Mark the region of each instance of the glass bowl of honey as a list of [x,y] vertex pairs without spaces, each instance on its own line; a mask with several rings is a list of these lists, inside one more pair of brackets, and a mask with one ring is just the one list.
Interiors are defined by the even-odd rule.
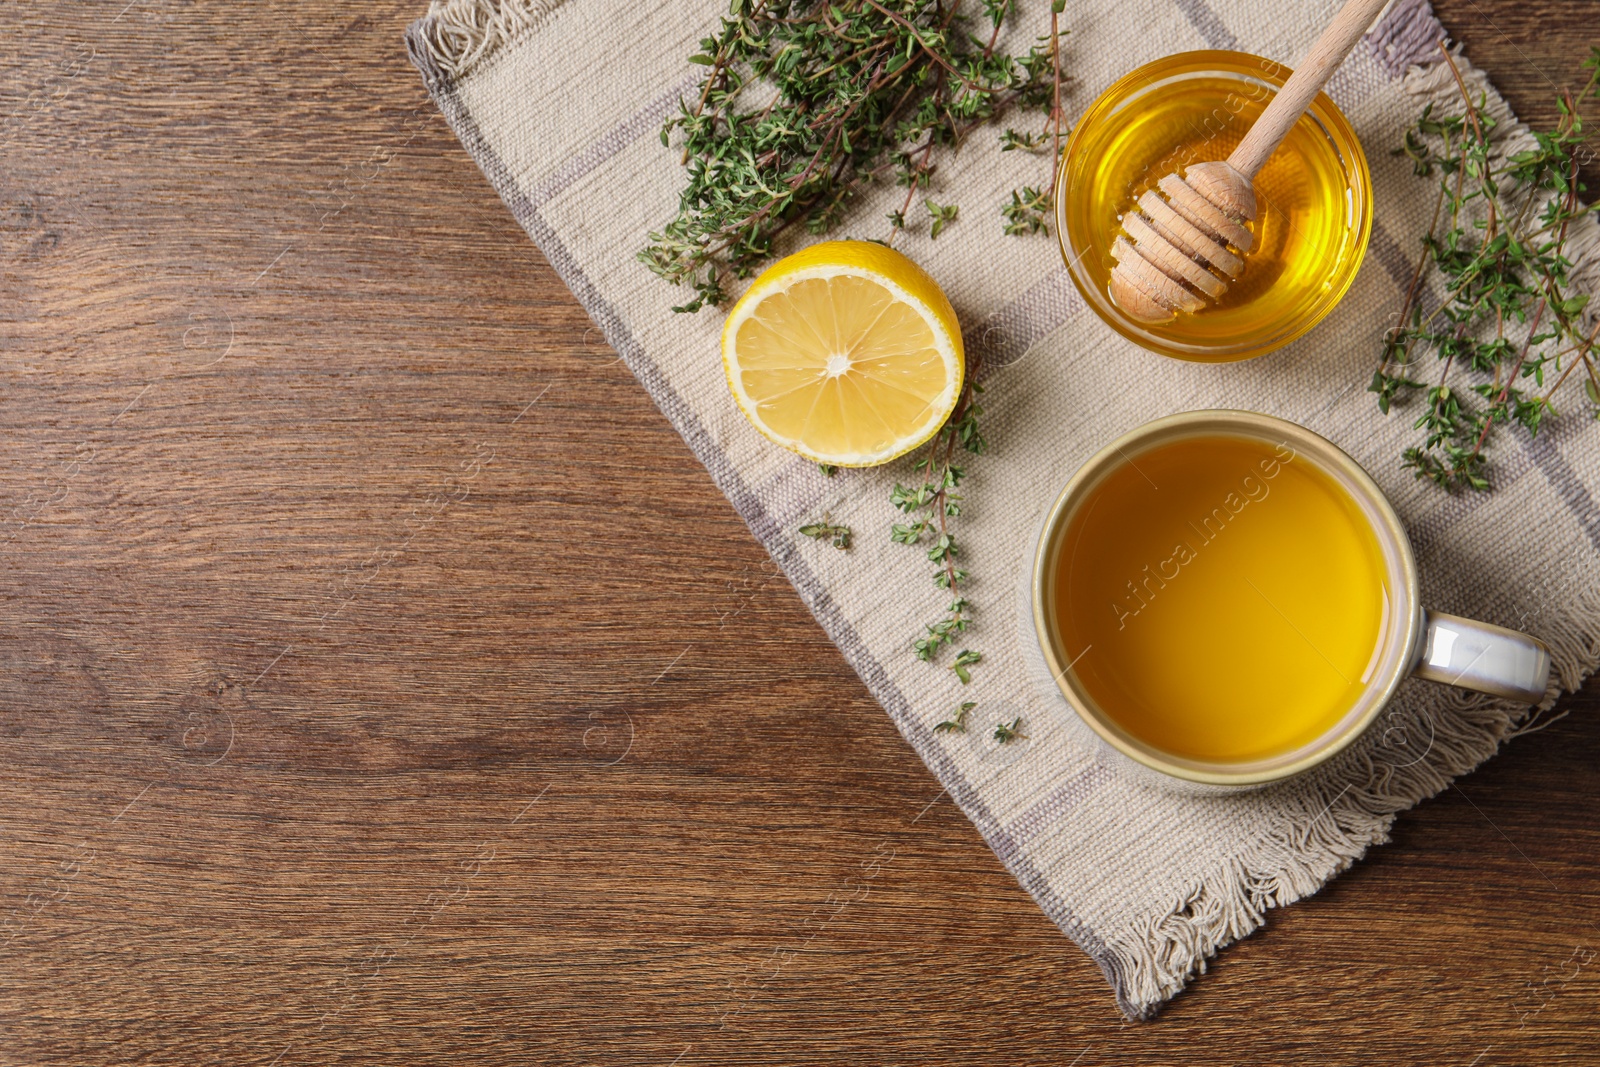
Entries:
[[1060,162],[1056,218],[1062,254],[1077,288],[1096,313],[1113,329],[1144,347],[1170,357],[1199,362],[1232,362],[1263,355],[1303,335],[1326,316],[1351,286],[1368,242],[1372,223],[1369,167],[1357,136],[1342,113],[1325,94],[1320,95],[1254,180],[1258,203],[1253,249],[1219,305],[1158,324],[1140,323],[1123,312],[1109,295],[1113,245],[1124,213],[1164,176],[1199,162],[1226,159],[1292,71],[1273,61],[1242,52],[1208,50],[1174,54],[1135,70],[1108,88],[1077,123]]

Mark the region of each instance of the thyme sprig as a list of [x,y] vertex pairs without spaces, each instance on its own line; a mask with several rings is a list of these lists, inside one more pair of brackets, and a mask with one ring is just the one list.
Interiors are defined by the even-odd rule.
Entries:
[[993,735],[994,739],[1002,744],[1008,743],[1015,739],[1029,739],[1020,730],[1022,720],[1019,715],[1009,724],[1002,722],[996,724]]
[[1020,190],[1011,190],[1011,204],[1001,206],[1001,213],[1005,221],[1004,231],[1007,235],[1020,236],[1048,231],[1047,219],[1055,202],[1061,157],[1061,139],[1063,132],[1063,112],[1061,103],[1062,75],[1061,70],[1060,39],[1066,33],[1059,28],[1060,15],[1065,9],[1066,0],[1051,0],[1051,25],[1049,37],[1040,40],[1048,42],[1052,96],[1046,112],[1045,129],[1039,135],[1022,134],[1008,128],[1001,135],[1002,151],[1021,149],[1031,151],[1042,149],[1047,137],[1052,145],[1050,183],[1046,194],[1036,188],[1025,186]]
[[[976,127],[1017,107],[1049,112],[1059,143],[1061,59],[1056,25],[1065,0],[1054,0],[1051,37],[1019,56],[997,51],[995,46],[1014,0],[981,0],[982,15],[970,20],[956,0],[730,0],[729,13],[689,62],[709,68],[692,105],[686,98],[661,131],[663,145],[681,133],[687,178],[676,217],[650,237],[639,257],[656,275],[694,288],[695,298],[674,310],[690,312],[725,300],[728,276],[747,277],[770,257],[777,236],[798,222],[814,235],[832,230],[853,198],[872,185],[891,180],[907,189],[903,207],[891,215],[890,242],[905,229],[906,212],[919,192],[926,198],[937,165],[936,150],[957,148]],[[934,235],[955,218],[956,206],[928,203]],[[979,35],[968,27],[981,19],[989,32]]]
[[1004,232],[1009,235],[1020,236],[1047,231],[1046,215],[1051,211],[1053,194],[1031,186],[1025,186],[1020,190],[1012,190],[1011,203],[1002,207],[1002,215],[1005,220]]
[[[1486,448],[1496,426],[1519,426],[1534,436],[1556,411],[1551,397],[1581,367],[1593,417],[1600,418],[1600,376],[1596,369],[1598,323],[1586,331],[1582,317],[1590,296],[1571,292],[1566,244],[1571,222],[1592,210],[1581,203],[1578,171],[1584,135],[1578,108],[1585,99],[1600,97],[1600,47],[1583,65],[1593,72],[1581,92],[1562,96],[1555,130],[1534,133],[1534,146],[1496,161],[1490,146],[1496,122],[1470,94],[1448,49],[1440,43],[1464,106],[1462,114],[1436,116],[1430,103],[1395,154],[1411,158],[1417,176],[1440,176],[1433,218],[1396,327],[1387,334],[1381,360],[1368,386],[1383,413],[1420,392],[1425,406],[1414,422],[1424,441],[1403,451],[1403,466],[1445,489],[1487,490],[1491,486]],[[1424,314],[1421,295],[1431,267],[1446,293],[1437,308]],[[1422,353],[1432,350],[1443,367],[1434,383],[1423,379]]]
[[[948,521],[962,514],[962,497],[958,490],[967,472],[954,462],[958,445],[968,454],[979,455],[988,447],[977,422],[983,411],[976,398],[984,391],[975,379],[977,367],[970,368],[960,399],[947,423],[935,434],[923,456],[914,463],[913,471],[923,475],[921,483],[911,487],[896,482],[890,496],[893,507],[906,514],[910,521],[892,524],[890,537],[892,542],[909,545],[927,545],[926,558],[936,565],[932,577],[936,586],[952,596],[941,618],[925,626],[925,634],[913,641],[912,649],[918,659],[933,662],[945,646],[955,644],[971,625],[971,604],[960,590],[970,573],[956,564],[961,551]],[[949,666],[964,686],[971,681],[970,667],[981,661],[981,653],[963,648]]]
[[952,719],[937,723],[934,727],[934,732],[939,733],[956,731],[965,732],[967,717],[971,710],[977,706],[976,702],[968,701],[960,704]]
[[834,523],[826,519],[804,525],[797,530],[802,535],[820,541],[830,541],[834,549],[847,550],[851,547],[852,531],[848,526]]

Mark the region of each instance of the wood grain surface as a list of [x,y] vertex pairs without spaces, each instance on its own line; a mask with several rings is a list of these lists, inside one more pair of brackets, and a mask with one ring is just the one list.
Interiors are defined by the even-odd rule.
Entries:
[[[0,1064],[719,1064],[1600,1063],[1600,687],[1567,701],[1571,714],[1397,822],[1394,843],[1233,950],[1151,1024],[1122,1021],[1095,966],[1042,916],[904,743],[703,471],[498,201],[426,98],[400,37],[423,3],[100,1],[10,4],[0,16],[0,336],[4,458],[0,471]],[[1596,33],[1592,1],[1441,0],[1441,17],[1526,117],[1546,121]]]

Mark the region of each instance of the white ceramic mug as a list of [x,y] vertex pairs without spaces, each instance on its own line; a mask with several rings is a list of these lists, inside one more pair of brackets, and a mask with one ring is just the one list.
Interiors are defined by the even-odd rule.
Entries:
[[[1126,757],[1175,779],[1221,787],[1256,786],[1297,774],[1323,762],[1352,743],[1375,720],[1404,678],[1414,676],[1530,704],[1544,700],[1550,669],[1549,652],[1537,639],[1500,627],[1422,608],[1420,603],[1418,575],[1411,544],[1394,510],[1376,484],[1356,462],[1324,438],[1292,422],[1252,412],[1205,409],[1149,422],[1106,446],[1075,473],[1044,517],[1034,548],[1026,589],[1025,623],[1036,636],[1044,673],[1093,732]],[[1142,451],[1188,437],[1222,435],[1252,437],[1277,446],[1285,442],[1345,489],[1360,507],[1380,545],[1387,571],[1392,624],[1381,638],[1376,667],[1357,701],[1337,722],[1311,742],[1285,753],[1245,762],[1206,762],[1167,752],[1129,733],[1095,701],[1075,674],[1057,633],[1054,577],[1062,536],[1079,505],[1107,474],[1134,461]]]

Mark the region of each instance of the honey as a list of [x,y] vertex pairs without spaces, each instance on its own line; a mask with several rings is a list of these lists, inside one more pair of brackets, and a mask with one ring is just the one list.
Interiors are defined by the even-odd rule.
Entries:
[[1326,315],[1348,289],[1364,252],[1371,225],[1366,162],[1352,129],[1327,97],[1321,95],[1256,177],[1255,246],[1218,306],[1155,325],[1140,324],[1123,315],[1108,295],[1113,242],[1120,230],[1120,217],[1162,177],[1192,163],[1226,159],[1290,72],[1279,64],[1242,53],[1210,51],[1170,56],[1131,73],[1106,92],[1077,124],[1063,159],[1058,225],[1071,274],[1088,302],[1111,326],[1144,346],[1178,358],[1215,362],[1251,358],[1298,337]]
[[1064,529],[1053,576],[1055,628],[1083,689],[1125,732],[1157,749],[1192,761],[1237,762],[1269,758],[1314,742],[1340,721],[1361,699],[1379,663],[1390,623],[1387,565],[1371,521],[1353,496],[1318,464],[1289,445],[1221,433],[1180,438],[1133,454],[1088,490]]

